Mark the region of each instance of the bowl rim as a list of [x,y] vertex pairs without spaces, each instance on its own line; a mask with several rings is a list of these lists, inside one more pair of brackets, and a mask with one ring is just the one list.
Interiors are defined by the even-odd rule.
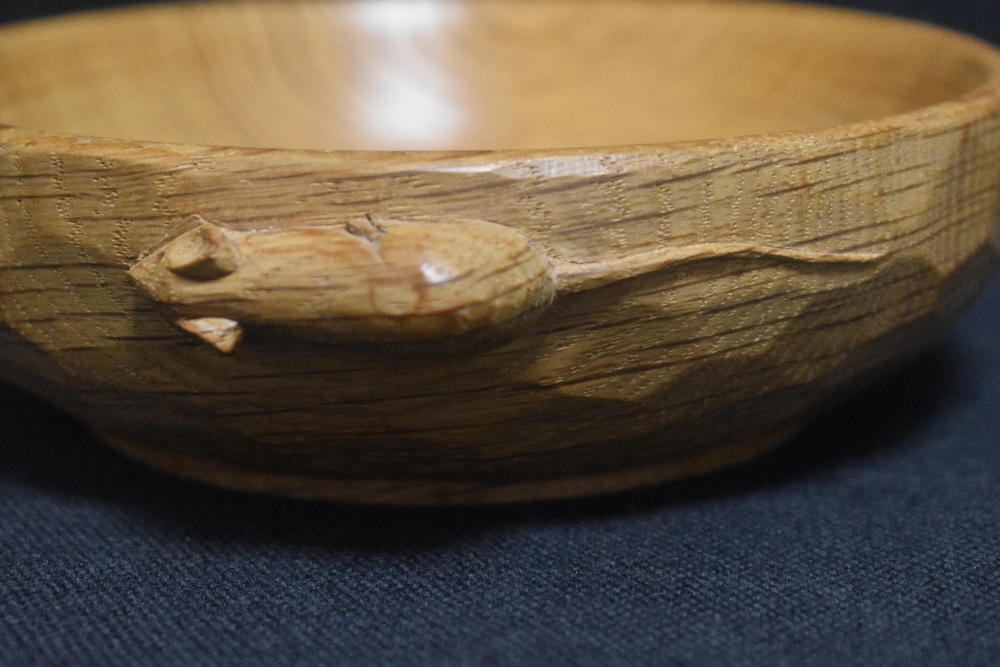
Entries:
[[[818,14],[843,15],[862,20],[888,22],[916,29],[941,38],[952,52],[963,51],[984,67],[986,78],[961,95],[904,112],[816,128],[671,141],[507,149],[423,149],[417,150],[255,147],[234,145],[126,139],[118,137],[50,131],[0,122],[0,149],[12,143],[44,141],[52,146],[86,155],[92,147],[97,155],[112,150],[126,150],[139,155],[196,155],[222,152],[236,158],[275,155],[316,163],[363,164],[375,158],[388,166],[421,165],[427,170],[476,173],[491,170],[501,165],[526,161],[581,162],[581,158],[612,159],[616,157],[646,159],[681,155],[700,156],[729,150],[766,151],[777,146],[806,149],[862,139],[868,136],[892,134],[893,138],[932,134],[936,130],[1000,114],[1000,47],[980,38],[946,27],[915,19],[844,7],[823,5],[797,0],[753,0],[753,4],[790,7]],[[227,0],[182,0],[178,2],[155,1],[136,5],[114,6],[52,15],[0,25],[0,35],[9,30],[29,30],[42,25],[69,20],[91,20],[106,15],[138,14],[168,7],[221,6],[233,4]],[[559,174],[595,174],[592,163],[579,170]],[[744,5],[746,0],[713,0],[717,5]],[[329,0],[297,0],[318,5]],[[267,3],[271,0],[243,0],[248,3]],[[503,0],[514,3],[527,0]]]

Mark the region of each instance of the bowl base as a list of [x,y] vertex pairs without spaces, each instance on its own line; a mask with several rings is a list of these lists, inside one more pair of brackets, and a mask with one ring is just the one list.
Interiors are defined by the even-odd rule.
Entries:
[[425,479],[345,479],[256,471],[213,460],[161,451],[109,433],[100,433],[99,437],[122,454],[170,474],[220,487],[247,492],[307,499],[352,503],[391,505],[469,505],[565,499],[611,493],[687,478],[701,476],[748,461],[787,441],[802,429],[799,424],[760,437],[683,456],[657,465],[602,474],[569,478],[491,483],[484,481],[456,481]]

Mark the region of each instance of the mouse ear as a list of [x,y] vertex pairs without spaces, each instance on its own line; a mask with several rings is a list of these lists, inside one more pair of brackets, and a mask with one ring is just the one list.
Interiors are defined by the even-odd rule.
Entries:
[[202,283],[221,279],[237,271],[243,260],[239,246],[223,229],[194,215],[196,226],[162,243],[129,270],[127,274],[149,292],[158,292],[163,290],[165,274],[185,280]]
[[238,246],[217,226],[202,220],[196,228],[182,234],[163,246],[163,261],[166,268],[177,275],[191,280],[204,281],[218,279],[235,272],[239,267],[241,256]]

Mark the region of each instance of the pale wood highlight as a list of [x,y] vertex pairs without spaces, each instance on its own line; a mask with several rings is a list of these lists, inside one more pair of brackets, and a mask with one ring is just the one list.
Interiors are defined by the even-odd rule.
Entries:
[[398,2],[233,2],[109,11],[0,30],[0,137],[0,374],[73,411],[118,448],[166,470],[238,488],[353,501],[428,503],[508,501],[596,493],[701,473],[746,459],[790,437],[818,411],[869,378],[927,346],[995,269],[1000,177],[1000,53],[986,44],[931,27],[834,10],[765,3],[521,0],[416,3],[425,14],[384,13]]

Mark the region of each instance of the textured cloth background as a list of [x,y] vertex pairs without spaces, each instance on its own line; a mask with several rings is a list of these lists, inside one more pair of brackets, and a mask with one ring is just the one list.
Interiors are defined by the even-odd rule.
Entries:
[[[160,475],[106,450],[74,421],[14,388],[0,385],[0,665],[533,665],[834,665],[1000,665],[1000,283],[994,284],[945,341],[929,354],[822,419],[790,445],[752,464],[705,479],[598,499],[483,509],[397,510],[275,500],[216,490]],[[851,5],[933,20],[1000,42],[1000,6],[993,0],[954,2],[858,1]],[[111,3],[8,1],[0,7],[0,21]]]

